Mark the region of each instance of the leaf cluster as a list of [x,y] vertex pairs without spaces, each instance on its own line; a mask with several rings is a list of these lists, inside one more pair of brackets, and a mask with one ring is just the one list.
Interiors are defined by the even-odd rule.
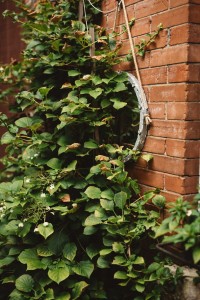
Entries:
[[[61,300],[124,299],[159,299],[166,282],[174,281],[168,269],[164,265],[164,261],[153,260],[155,243],[152,238],[153,229],[156,225],[160,214],[154,210],[145,208],[151,198],[161,208],[164,201],[151,192],[137,200],[140,191],[137,181],[129,176],[124,162],[127,155],[132,156],[133,161],[137,160],[139,152],[132,150],[137,133],[139,118],[139,111],[136,97],[125,73],[119,73],[112,70],[113,65],[119,62],[118,53],[119,47],[97,22],[96,13],[87,3],[87,24],[95,29],[95,40],[88,34],[86,23],[77,20],[78,0],[60,0],[54,5],[49,1],[38,1],[36,6],[32,10],[18,2],[21,13],[5,13],[23,26],[23,37],[26,45],[20,62],[13,62],[1,68],[1,79],[13,87],[4,93],[4,97],[11,93],[14,99],[10,109],[12,116],[0,115],[1,126],[6,127],[6,131],[1,138],[1,144],[6,146],[6,153],[2,160],[5,169],[1,172],[0,195],[0,265],[1,287],[0,299],[20,300],[29,299]],[[90,50],[95,43],[95,55],[91,55]],[[101,1],[93,1],[97,6]]]

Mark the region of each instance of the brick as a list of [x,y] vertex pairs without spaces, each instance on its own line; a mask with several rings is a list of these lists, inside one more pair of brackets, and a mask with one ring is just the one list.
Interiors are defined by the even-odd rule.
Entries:
[[187,85],[185,84],[180,84],[176,85],[174,84],[169,85],[165,84],[167,85],[161,85],[153,86],[150,88],[150,92],[149,97],[150,102],[158,102],[185,101],[187,94]]
[[166,142],[166,154],[169,156],[179,157],[186,158],[197,158],[199,157],[200,141],[197,140],[193,141],[183,140],[167,139]]
[[187,4],[191,1],[189,0],[170,0],[170,8],[172,8],[177,7],[182,5]]
[[167,48],[155,50],[151,51],[150,60],[150,65],[151,67],[160,66],[164,65],[181,63],[189,61],[188,60],[188,53],[189,45],[185,44],[181,44],[181,45],[172,46]]
[[158,24],[162,23],[164,28],[167,28],[185,23],[188,23],[189,19],[189,7],[188,5],[184,5],[177,8],[172,9],[167,11],[162,12],[156,15],[152,16],[152,30],[154,30],[157,28]]
[[147,170],[137,167],[135,167],[131,169],[128,169],[129,174],[134,178],[138,179],[141,184],[147,185],[153,187],[161,188],[161,190],[164,186],[164,175],[163,173]]
[[113,67],[113,70],[118,71],[132,71],[134,69],[134,65],[133,62],[124,61],[118,64]]
[[165,119],[165,104],[161,103],[149,103],[149,110],[151,118],[156,119]]
[[190,25],[188,24],[184,24],[180,26],[172,27],[170,30],[170,45],[175,45],[189,42],[190,32]]
[[200,45],[195,44],[191,44],[189,48],[189,54],[188,58],[189,62],[200,62]]
[[200,120],[200,103],[194,102],[193,104],[192,102],[188,103],[172,103],[168,102],[167,105],[167,117],[168,121],[170,119],[179,120],[177,119],[184,120]]
[[189,22],[194,23],[195,23],[199,24],[200,22],[200,6],[198,5],[192,5],[190,6],[189,17]]
[[200,139],[200,122],[196,121],[190,122],[192,121],[177,121],[169,120],[171,121],[159,120],[154,120],[149,130],[149,135],[156,137],[162,137],[178,139],[187,139],[191,140],[192,139]]
[[190,24],[189,29],[189,42],[192,43],[200,43],[200,24]]
[[133,37],[135,36],[139,36],[150,32],[150,29],[151,21],[149,17],[148,18],[144,18],[139,20],[136,19],[135,24],[132,28],[131,31],[131,33]]
[[200,84],[198,83],[190,83],[192,84],[188,84],[187,87],[187,101],[191,101],[196,102],[200,101]]
[[135,9],[136,19],[143,18],[143,17],[151,15],[168,9],[168,4],[169,0],[145,0],[140,2],[135,5]]
[[149,168],[152,170],[161,172],[166,173],[180,175],[186,175],[184,174],[185,168],[185,163],[184,159],[174,158],[171,157],[154,155],[153,159],[149,164]]
[[186,160],[186,159],[170,157],[158,155],[154,155],[153,159],[149,164],[149,169],[156,171],[182,176],[187,175],[191,176],[194,175],[198,175],[198,160],[196,159],[192,159]]
[[185,163],[185,175],[197,175],[198,177],[199,173],[199,158],[195,159],[187,159]]
[[143,151],[152,153],[163,154],[165,153],[165,145],[166,139],[162,138],[156,138],[148,136],[147,137],[147,138],[144,145]]
[[197,193],[198,177],[199,176],[184,177],[168,175],[165,175],[165,189],[169,191],[175,192],[181,194],[186,194]]
[[139,69],[148,68],[150,64],[150,53],[148,52],[146,52],[144,57],[138,56],[137,55],[137,59],[136,57]]
[[190,66],[186,64],[178,64],[176,65],[170,65],[168,68],[168,79],[169,83],[181,82],[188,81],[189,77],[189,70]]
[[189,81],[192,82],[200,82],[200,64],[190,64],[189,67]]
[[157,84],[162,83],[166,83],[167,81],[167,67],[163,66],[165,67],[160,67],[156,68],[148,69],[141,70],[140,75],[141,75],[142,83],[145,85]]

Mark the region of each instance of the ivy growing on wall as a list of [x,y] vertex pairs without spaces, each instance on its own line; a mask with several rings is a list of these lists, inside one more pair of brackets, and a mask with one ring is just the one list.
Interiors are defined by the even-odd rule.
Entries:
[[[21,9],[20,13],[4,12],[22,25],[23,31],[23,39],[26,45],[20,62],[13,61],[8,65],[1,67],[1,76],[5,85],[9,84],[9,89],[3,93],[4,101],[9,94],[13,94],[13,100],[10,108],[11,118],[1,113],[0,118],[1,123],[7,130],[1,138],[1,144],[6,145],[6,153],[2,160],[5,169],[1,172],[0,195],[0,268],[1,288],[0,299],[22,300],[27,299],[63,300],[122,299],[160,299],[161,295],[172,281],[176,280],[165,266],[165,261],[153,257],[155,253],[155,243],[152,238],[152,229],[157,223],[160,214],[154,209],[146,208],[147,202],[151,199],[162,207],[162,197],[154,192],[150,192],[141,197],[137,181],[129,176],[126,170],[124,160],[127,155],[131,155],[133,162],[137,160],[139,153],[132,150],[139,118],[137,100],[128,80],[127,74],[114,72],[111,68],[120,61],[118,54],[120,46],[100,25],[100,17],[92,7],[87,5],[87,24],[95,29],[95,41],[91,38],[84,23],[77,20],[78,12],[78,0],[60,0],[54,5],[49,1],[39,1],[33,10],[16,1]],[[95,43],[95,53],[91,56],[91,47]],[[95,0],[94,5],[100,5],[100,0]]]

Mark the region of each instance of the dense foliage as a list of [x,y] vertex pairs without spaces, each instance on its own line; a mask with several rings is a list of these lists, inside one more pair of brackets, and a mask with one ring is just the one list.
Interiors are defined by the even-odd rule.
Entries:
[[[21,5],[19,0],[21,13],[4,13],[22,24],[26,46],[20,62],[14,62],[1,68],[1,75],[5,83],[12,87],[2,93],[5,100],[6,95],[12,93],[14,97],[10,110],[12,114],[9,118],[0,114],[1,125],[8,129],[1,138],[1,144],[7,145],[6,154],[2,161],[5,167],[1,173],[0,196],[1,200],[0,239],[0,299],[22,300],[27,299],[63,300],[122,299],[159,299],[166,283],[176,279],[158,258],[153,259],[155,243],[152,239],[152,229],[157,223],[159,213],[146,204],[151,198],[158,207],[163,207],[163,197],[153,192],[149,192],[143,197],[138,198],[139,188],[136,180],[130,178],[125,168],[124,158],[131,154],[133,161],[137,159],[138,153],[132,150],[139,116],[137,101],[126,74],[112,71],[112,65],[119,63],[118,52],[120,45],[113,39],[114,34],[106,35],[105,31],[98,23],[98,16],[93,8],[87,5],[87,25],[95,28],[95,41],[91,38],[84,23],[77,20],[78,0],[60,0],[54,5],[49,1],[39,1],[33,10]],[[95,55],[90,55],[91,47],[95,43]],[[98,6],[100,1],[92,1]]]

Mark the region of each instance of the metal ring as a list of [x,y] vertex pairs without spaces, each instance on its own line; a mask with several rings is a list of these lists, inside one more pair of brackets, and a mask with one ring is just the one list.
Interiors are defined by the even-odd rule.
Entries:
[[[134,90],[138,100],[138,105],[140,112],[140,119],[138,133],[135,144],[133,150],[140,150],[143,148],[146,138],[148,130],[148,126],[146,122],[146,116],[149,115],[148,106],[145,94],[143,90],[140,86],[139,82],[135,76],[130,73],[127,72],[128,78],[128,79]],[[124,162],[126,162],[131,159],[131,155],[128,155],[124,160]]]

